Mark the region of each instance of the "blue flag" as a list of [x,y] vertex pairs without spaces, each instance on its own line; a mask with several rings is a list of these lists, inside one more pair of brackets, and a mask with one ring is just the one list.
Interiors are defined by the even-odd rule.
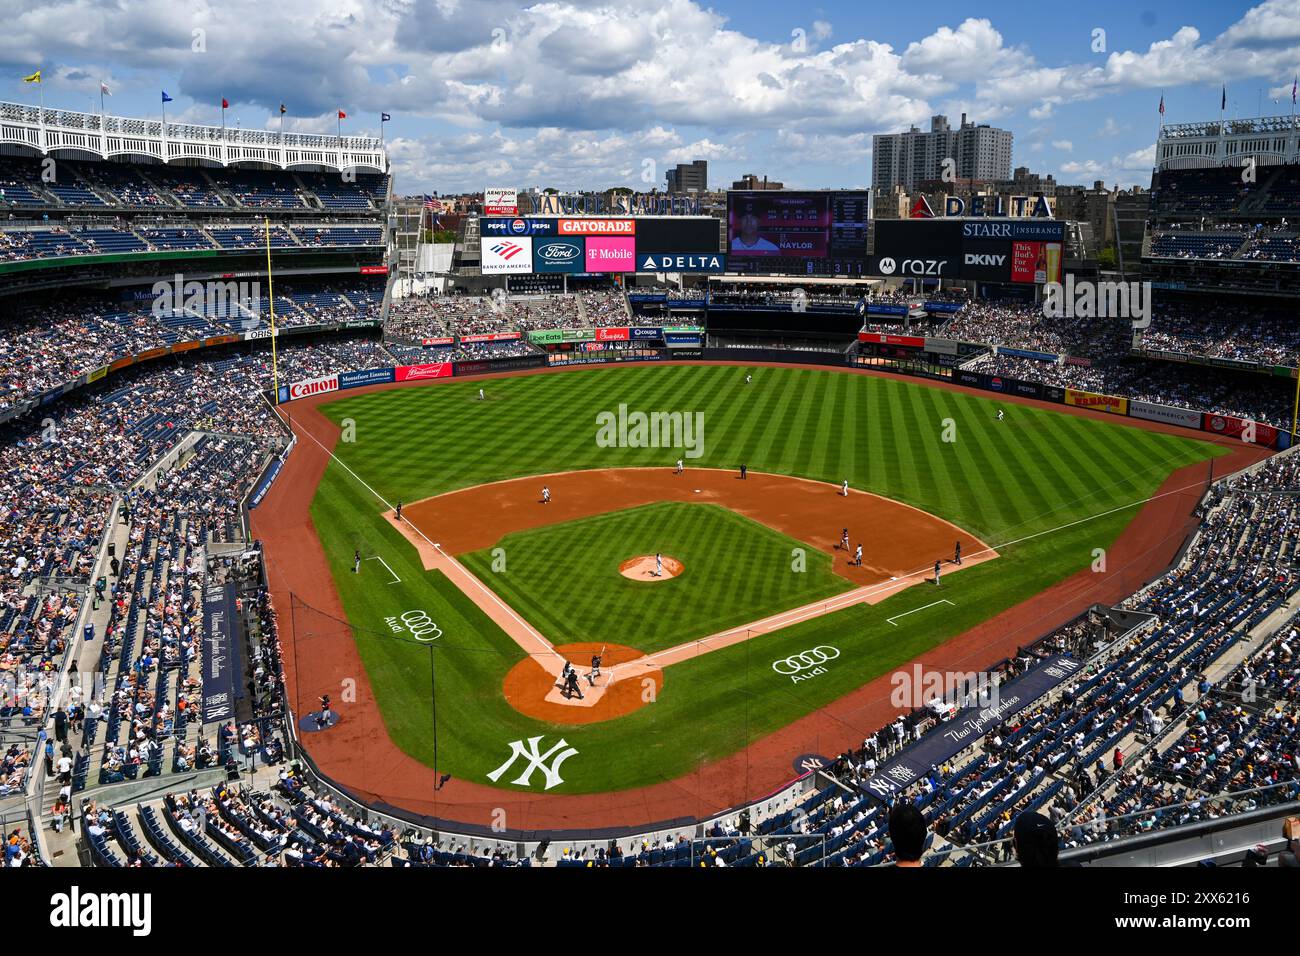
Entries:
[[162,103],[172,102],[173,98],[168,95],[164,90],[161,94],[161,99]]
[[391,116],[387,113],[381,113],[381,122],[386,122],[391,121]]

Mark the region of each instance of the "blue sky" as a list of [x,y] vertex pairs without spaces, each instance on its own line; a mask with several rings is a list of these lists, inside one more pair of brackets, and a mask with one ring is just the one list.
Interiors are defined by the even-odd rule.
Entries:
[[399,192],[477,191],[488,185],[585,188],[662,186],[666,167],[695,158],[709,159],[711,186],[753,171],[798,187],[855,187],[870,182],[871,134],[925,125],[934,112],[1001,125],[1015,132],[1014,162],[1067,182],[1148,183],[1162,91],[1170,123],[1214,118],[1226,83],[1229,116],[1290,114],[1292,81],[1300,69],[1300,1],[1220,2],[961,3],[937,0],[922,4],[842,2],[799,5],[773,0],[727,0],[706,6],[692,0],[559,0],[528,4],[498,0],[46,0],[39,4],[0,0],[0,97],[34,103],[37,91],[19,77],[41,68],[46,105],[97,111],[100,79],[113,89],[107,109],[126,116],[159,116],[161,89],[172,95],[168,119],[219,124],[221,97],[231,100],[227,125],[276,128],[279,102],[290,108],[285,129],[333,133],[336,109],[346,110],[345,132],[378,134],[381,110],[394,115],[386,130]]

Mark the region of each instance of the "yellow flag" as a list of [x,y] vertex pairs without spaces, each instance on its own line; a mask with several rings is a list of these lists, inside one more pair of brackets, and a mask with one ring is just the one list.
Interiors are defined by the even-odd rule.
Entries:
[[41,83],[41,71],[39,70],[34,73],[23,78],[24,82],[31,83]]

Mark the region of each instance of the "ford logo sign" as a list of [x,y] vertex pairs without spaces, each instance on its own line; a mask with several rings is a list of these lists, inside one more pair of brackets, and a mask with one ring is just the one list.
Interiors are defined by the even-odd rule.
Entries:
[[550,262],[567,262],[576,259],[581,253],[577,246],[560,243],[543,245],[538,251],[539,259]]

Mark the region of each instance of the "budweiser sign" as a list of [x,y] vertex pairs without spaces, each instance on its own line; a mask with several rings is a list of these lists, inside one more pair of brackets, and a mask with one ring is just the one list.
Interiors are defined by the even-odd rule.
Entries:
[[395,380],[399,382],[442,378],[453,376],[453,362],[440,362],[398,367],[395,371]]

